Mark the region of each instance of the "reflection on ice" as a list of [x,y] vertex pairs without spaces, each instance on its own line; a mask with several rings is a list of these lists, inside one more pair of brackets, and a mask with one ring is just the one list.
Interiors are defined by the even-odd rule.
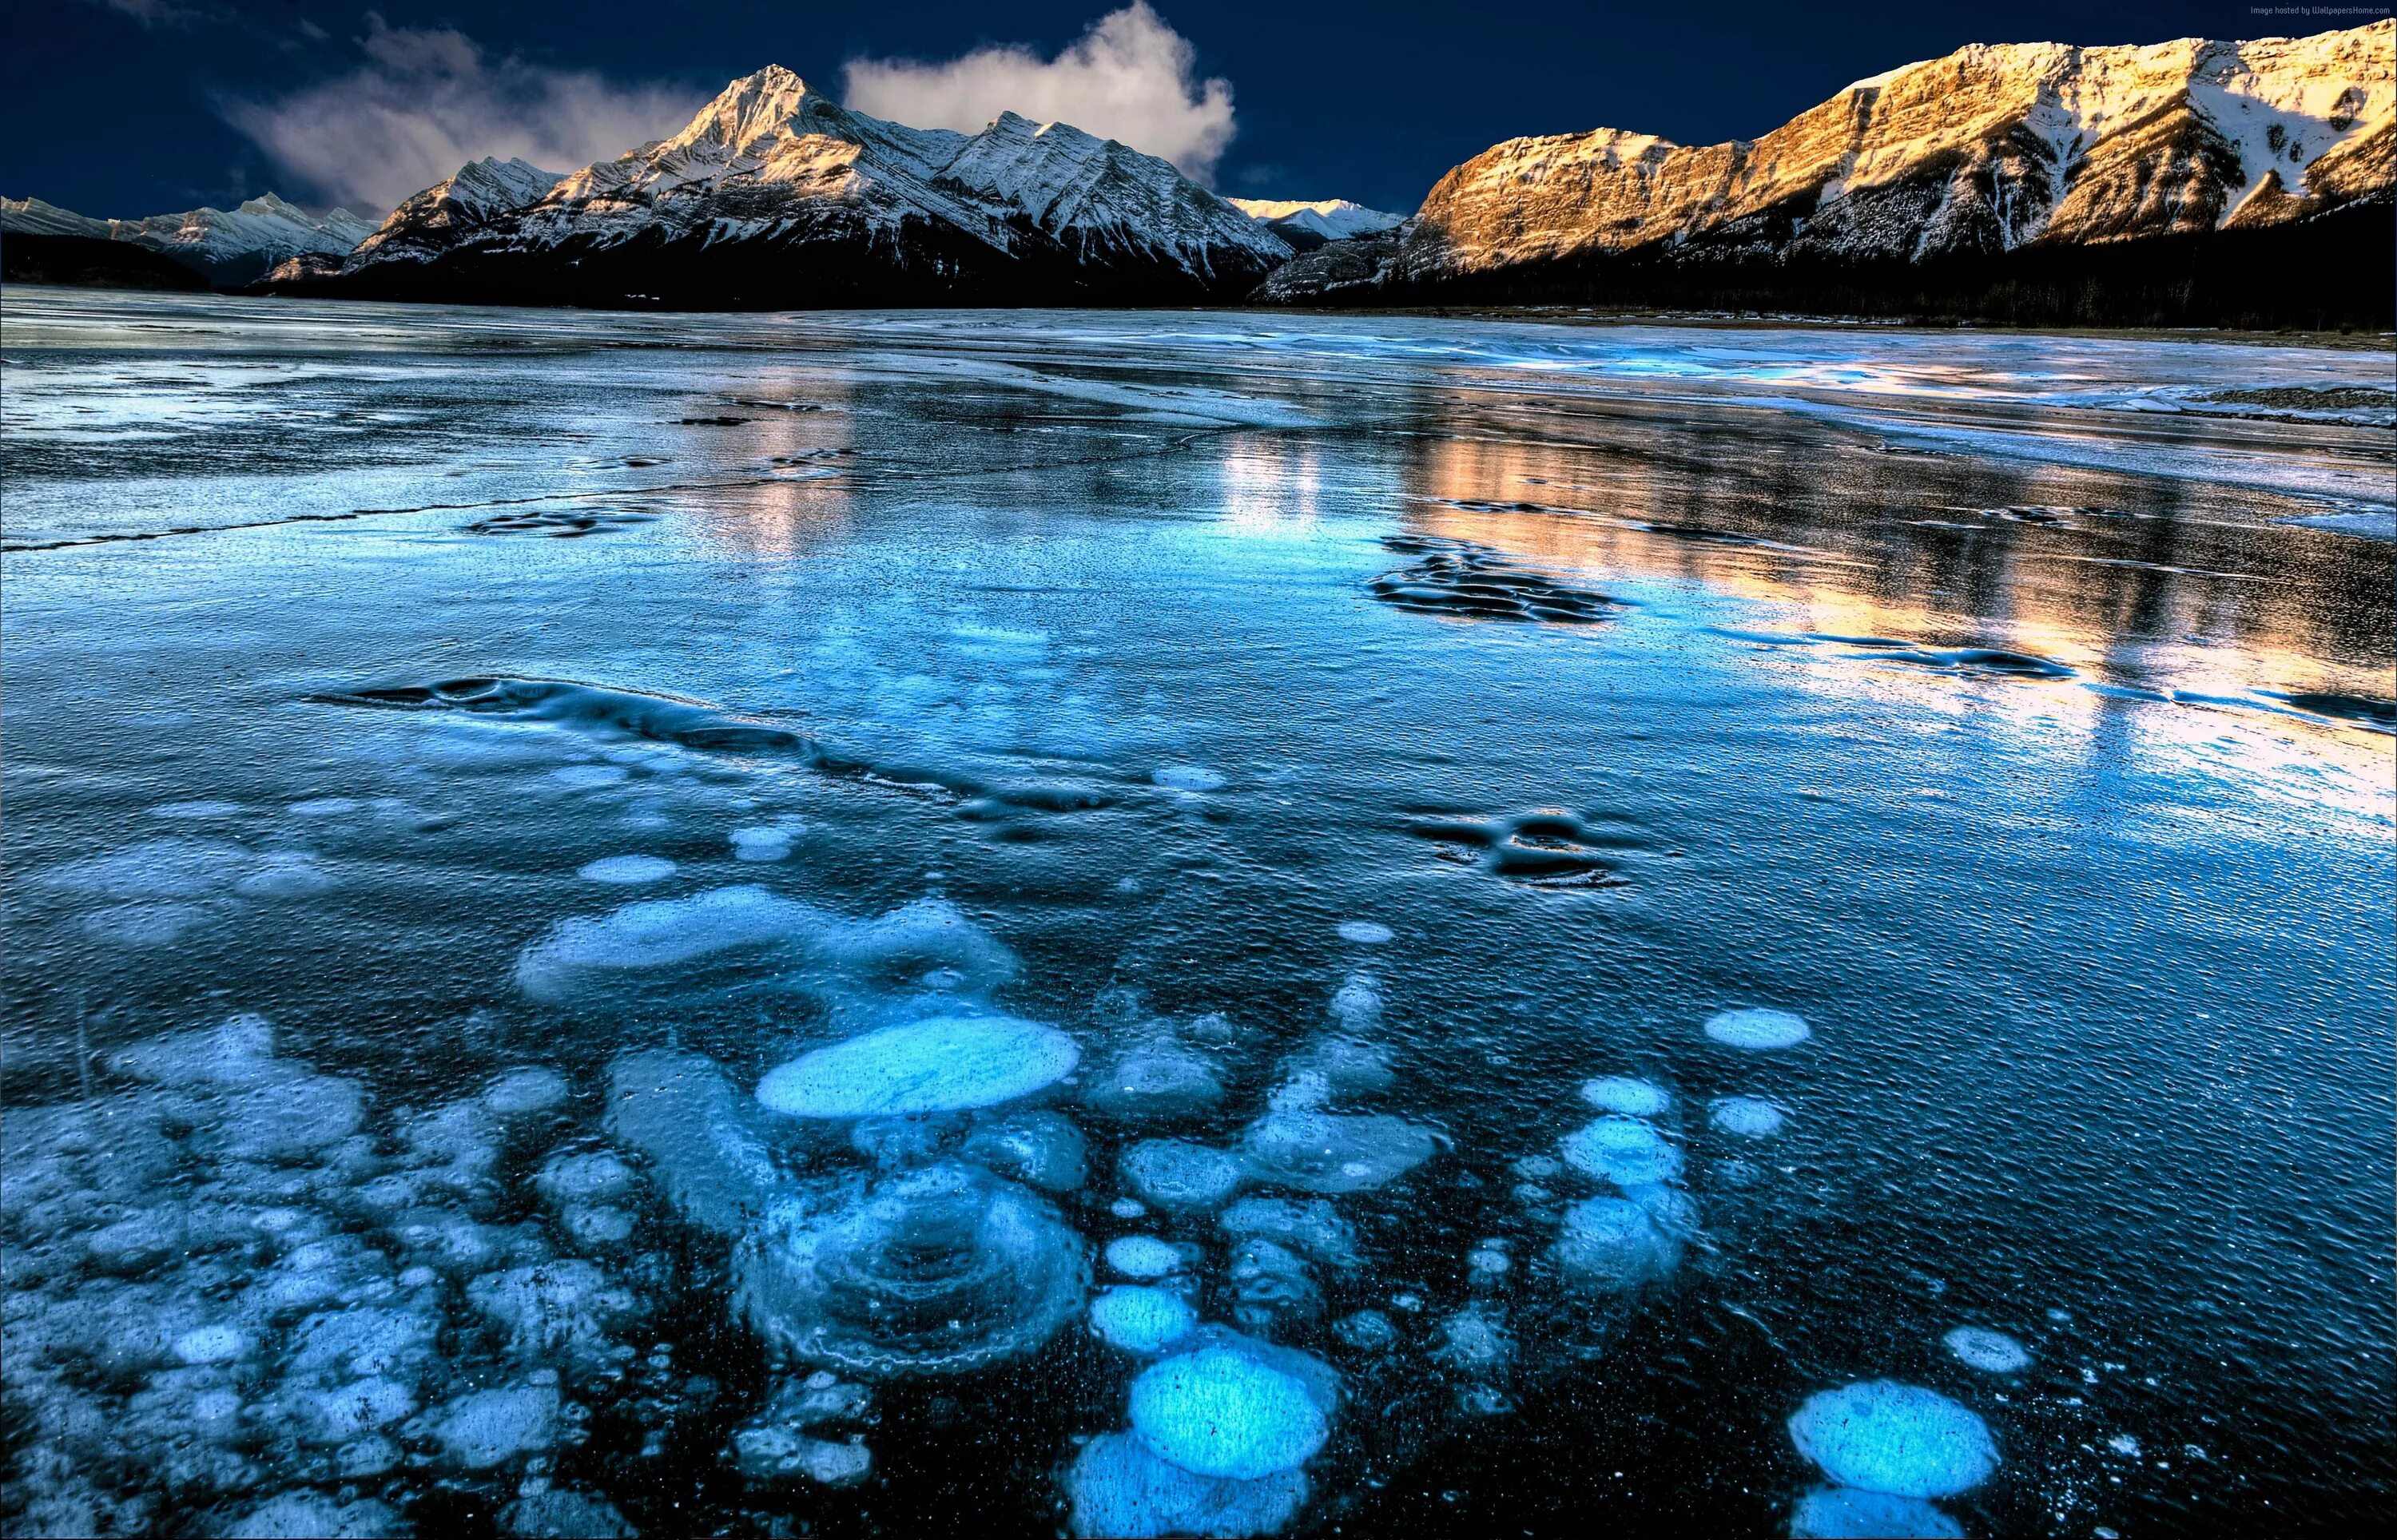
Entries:
[[1926,1501],[1841,1486],[1825,1486],[1801,1495],[1793,1511],[1789,1531],[1792,1540],[1962,1540],[1966,1531],[1955,1520]]

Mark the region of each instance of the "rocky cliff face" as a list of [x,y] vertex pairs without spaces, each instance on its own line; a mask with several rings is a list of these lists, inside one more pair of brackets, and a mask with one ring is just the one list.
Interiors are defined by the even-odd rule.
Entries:
[[483,163],[407,202],[318,290],[423,298],[719,306],[1061,300],[1180,301],[1239,296],[1291,254],[1287,246],[1162,161],[1062,124],[1038,125],[1009,113],[974,136],[907,127],[846,110],[778,66],[732,83],[678,134],[557,178],[518,163]]
[[[2185,40],[2144,47],[2080,48],[2049,44],[1975,46],[1859,82],[1759,139],[1691,147],[1618,129],[1506,141],[1443,176],[1373,283],[1386,291],[1428,291],[1468,279],[1573,268],[1597,274],[1611,259],[1636,259],[1647,270],[1717,266],[1828,269],[1894,263],[1923,265],[2290,224],[2390,195],[2397,21],[2300,39],[2238,43]],[[1274,275],[1264,297],[1297,300],[1331,293],[1342,275],[1314,272],[1310,257]]]

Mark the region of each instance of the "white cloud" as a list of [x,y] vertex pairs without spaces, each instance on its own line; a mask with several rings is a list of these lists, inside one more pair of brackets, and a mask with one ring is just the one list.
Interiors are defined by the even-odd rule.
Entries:
[[975,131],[1007,110],[1038,121],[1061,121],[1168,160],[1197,179],[1208,180],[1235,131],[1231,86],[1223,78],[1195,79],[1195,49],[1143,0],[1135,2],[1095,21],[1078,41],[1049,61],[1024,46],[988,46],[946,62],[859,60],[847,65],[846,104],[859,111],[915,126]]
[[351,73],[272,101],[236,101],[224,107],[224,116],[301,185],[286,192],[317,194],[377,215],[482,155],[515,156],[564,173],[675,131],[695,112],[702,99],[690,91],[615,84],[591,73],[551,69],[512,58],[493,59],[465,34],[453,29],[395,29],[369,12],[368,35],[357,41],[368,62]]

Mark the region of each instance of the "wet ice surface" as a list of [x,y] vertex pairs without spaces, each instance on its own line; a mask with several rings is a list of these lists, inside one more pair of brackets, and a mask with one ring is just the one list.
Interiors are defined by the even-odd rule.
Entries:
[[2387,353],[2080,339],[2036,359],[2031,339],[1213,316],[647,319],[8,294],[6,541],[164,536],[7,556],[5,1106],[0,1525],[12,1533],[1479,1533],[1595,1529],[1934,1534],[2354,1526],[2390,1498],[2391,549],[2331,521],[2388,494],[2386,430],[2289,418],[2287,392],[2386,378]]

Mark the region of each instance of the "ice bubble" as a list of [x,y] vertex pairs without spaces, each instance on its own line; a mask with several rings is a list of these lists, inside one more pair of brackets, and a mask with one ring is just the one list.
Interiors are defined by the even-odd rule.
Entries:
[[1468,1252],[1466,1260],[1468,1271],[1478,1278],[1488,1279],[1502,1275],[1511,1268],[1511,1260],[1504,1252],[1485,1247],[1478,1247]]
[[176,1338],[173,1347],[175,1356],[185,1364],[196,1365],[232,1362],[247,1357],[257,1346],[250,1335],[235,1326],[220,1323],[194,1329]]
[[703,1056],[646,1050],[622,1056],[610,1067],[609,1127],[615,1136],[648,1157],[650,1177],[683,1221],[728,1237],[743,1234],[787,1185],[757,1124],[756,1102],[736,1093],[718,1067]]
[[967,1109],[1012,1101],[1052,1084],[1075,1069],[1080,1052],[1071,1038],[1051,1027],[1006,1016],[943,1016],[878,1029],[812,1052],[770,1071],[757,1088],[757,1100],[771,1110],[799,1118],[847,1118]]
[[1378,922],[1357,920],[1340,922],[1336,932],[1343,940],[1360,945],[1382,945],[1393,940],[1394,933],[1390,927]]
[[1967,1492],[1984,1482],[2001,1462],[1986,1423],[1971,1410],[1935,1391],[1888,1381],[1861,1382],[1811,1396],[1788,1423],[1798,1452],[1822,1468],[1835,1484],[1901,1497],[1937,1498]]
[[1142,1199],[1159,1207],[1174,1210],[1212,1209],[1226,1201],[1239,1185],[1243,1175],[1242,1162],[1227,1152],[1180,1140],[1145,1140],[1131,1146],[1121,1156],[1119,1165],[1124,1180]]
[[114,1055],[108,1062],[114,1072],[149,1082],[179,1089],[255,1085],[292,1073],[291,1069],[273,1059],[273,1029],[262,1016],[242,1014],[214,1028],[171,1034],[141,1042]]
[[513,1232],[479,1223],[467,1215],[450,1211],[420,1209],[403,1212],[389,1226],[391,1235],[406,1255],[449,1273],[473,1272],[490,1266],[508,1255],[516,1238]]
[[828,918],[812,907],[751,885],[713,889],[681,898],[638,901],[600,916],[579,916],[564,921],[519,954],[516,973],[518,985],[536,999],[559,999],[592,975],[663,969],[697,962],[728,951],[787,943],[820,933]]
[[1292,1323],[1311,1321],[1320,1315],[1324,1301],[1303,1260],[1294,1253],[1272,1241],[1252,1237],[1239,1241],[1233,1254],[1229,1269],[1236,1304],[1232,1316],[1243,1326],[1266,1336]]
[[828,1486],[847,1485],[861,1480],[871,1470],[871,1451],[861,1442],[840,1442],[810,1436],[793,1427],[770,1425],[743,1426],[733,1433],[730,1447],[734,1466],[746,1477],[759,1481],[806,1480]]
[[[1322,1095],[1308,1106],[1319,1107],[1332,1096],[1368,1095],[1388,1089],[1394,1081],[1387,1047],[1343,1035],[1321,1039],[1288,1061],[1283,1069],[1290,1081],[1272,1099],[1277,1109],[1306,1109],[1295,1103],[1319,1087]],[[1291,1093],[1304,1082],[1307,1090],[1295,1099]]]
[[1328,1438],[1338,1382],[1326,1366],[1302,1354],[1212,1329],[1202,1346],[1154,1364],[1135,1378],[1130,1395],[1130,1419],[1134,1434],[1158,1457],[1198,1475],[1249,1481],[1299,1467],[1318,1452]]
[[1962,1540],[1966,1531],[1957,1521],[1926,1501],[1846,1487],[1826,1485],[1801,1495],[1792,1513],[1789,1533],[1794,1540]]
[[1153,1540],[1166,1536],[1246,1537],[1269,1534],[1283,1529],[1296,1515],[1308,1495],[1306,1478],[1295,1469],[1252,1480],[1235,1480],[1197,1474],[1162,1460],[1132,1435],[1108,1432],[1087,1443],[1063,1478],[1072,1508],[1070,1525],[1074,1536],[1116,1540]]
[[503,1118],[520,1117],[556,1110],[567,1102],[569,1088],[564,1075],[546,1067],[527,1067],[502,1073],[485,1089],[481,1099],[484,1107]]
[[1137,1200],[1126,1197],[1115,1200],[1108,1206],[1109,1213],[1119,1219],[1132,1220],[1144,1217],[1147,1212],[1146,1206]]
[[1183,1250],[1172,1243],[1151,1236],[1126,1236],[1109,1242],[1105,1251],[1105,1261],[1114,1271],[1128,1277],[1149,1280],[1166,1277],[1181,1269],[1185,1261]]
[[468,1301],[487,1321],[507,1332],[511,1351],[524,1357],[560,1351],[586,1354],[604,1346],[607,1328],[631,1315],[638,1303],[629,1289],[609,1283],[600,1269],[588,1262],[569,1259],[492,1272],[474,1279],[465,1289]]
[[286,810],[289,815],[303,817],[315,817],[343,816],[358,812],[364,804],[357,799],[345,796],[328,796],[305,800],[289,804]]
[[1805,1042],[1811,1035],[1811,1029],[1803,1018],[1792,1013],[1774,1009],[1748,1008],[1720,1012],[1707,1021],[1703,1030],[1709,1039],[1734,1048],[1754,1052],[1786,1049]]
[[174,902],[113,905],[89,912],[81,919],[80,927],[88,938],[109,945],[138,949],[168,947],[183,937],[186,933],[211,919],[210,911],[202,906]]
[[162,838],[72,862],[44,871],[37,879],[43,885],[77,896],[119,900],[199,898],[221,892],[248,869],[251,857],[242,847],[228,843]]
[[234,1161],[293,1162],[306,1160],[356,1133],[365,1119],[364,1094],[357,1082],[329,1077],[295,1073],[291,1078],[239,1091],[230,1096],[199,1135],[199,1141],[220,1158]]
[[584,790],[619,784],[627,779],[630,773],[624,766],[610,764],[567,764],[550,772],[551,778],[569,789]]
[[1293,1201],[1281,1199],[1251,1198],[1231,1205],[1218,1218],[1219,1227],[1232,1238],[1264,1237],[1292,1247],[1329,1266],[1345,1269],[1359,1264],[1356,1230],[1324,1200]]
[[555,1488],[523,1494],[498,1514],[499,1533],[521,1540],[634,1540],[638,1532],[613,1505],[601,1498],[565,1489]]
[[659,882],[674,874],[676,864],[668,858],[644,855],[627,855],[596,858],[578,868],[578,875],[587,881],[609,884],[636,885]]
[[1604,1076],[1587,1081],[1581,1089],[1581,1095],[1587,1103],[1603,1111],[1642,1119],[1659,1117],[1670,1109],[1672,1097],[1668,1092],[1648,1081],[1626,1076]]
[[290,1367],[293,1376],[335,1381],[355,1377],[385,1377],[414,1385],[435,1354],[441,1321],[434,1314],[403,1308],[368,1307],[312,1316],[294,1334]]
[[474,1469],[489,1468],[520,1455],[540,1453],[556,1442],[561,1400],[555,1386],[530,1385],[517,1387],[473,1391],[452,1399],[427,1415],[426,1430],[451,1462]]
[[1441,1322],[1441,1343],[1434,1355],[1441,1361],[1466,1374],[1485,1378],[1504,1374],[1512,1361],[1515,1348],[1512,1337],[1496,1317],[1479,1306],[1469,1306]]
[[963,1373],[1036,1349],[1079,1311],[1089,1284],[1090,1264],[1081,1240],[1045,1201],[970,1166],[944,1165],[905,1173],[827,1206],[820,1194],[778,1203],[736,1255],[737,1302],[748,1321],[771,1348],[790,1358],[872,1374]]
[[269,899],[310,897],[330,891],[338,883],[314,855],[304,852],[271,852],[261,856],[254,869],[233,883],[233,892],[243,897]]
[[1079,1129],[1058,1113],[1033,1111],[998,1120],[974,1128],[966,1140],[961,1153],[998,1173],[1051,1191],[1070,1191],[1081,1188],[1087,1176],[1086,1142]]
[[1665,1236],[1678,1241],[1691,1240],[1700,1228],[1696,1202],[1680,1188],[1661,1183],[1633,1185],[1623,1189],[1623,1195],[1640,1207]]
[[1430,1132],[1387,1115],[1342,1115],[1296,1110],[1271,1112],[1250,1126],[1241,1142],[1241,1153],[1251,1173],[1263,1180],[1313,1193],[1343,1194],[1378,1188],[1403,1175],[1434,1154],[1436,1140]]
[[284,1407],[301,1442],[320,1446],[342,1446],[397,1422],[416,1412],[415,1399],[408,1387],[394,1380],[371,1376],[332,1388],[287,1392]]
[[172,819],[209,820],[235,816],[243,812],[243,806],[237,803],[217,800],[194,800],[160,804],[148,809],[149,816]]
[[1599,1119],[1561,1140],[1561,1154],[1568,1164],[1584,1174],[1627,1187],[1676,1180],[1683,1167],[1682,1154],[1652,1125],[1638,1119],[1617,1114]]
[[1788,1115],[1779,1105],[1766,1098],[1734,1096],[1716,1099],[1709,1107],[1709,1122],[1718,1130],[1741,1137],[1761,1139],[1779,1134],[1786,1122]]
[[1567,1211],[1554,1254],[1561,1268],[1575,1279],[1608,1290],[1625,1290],[1668,1272],[1678,1259],[1678,1249],[1641,1205],[1627,1198],[1600,1197],[1578,1202]]
[[534,1178],[535,1188],[556,1205],[618,1202],[631,1196],[637,1180],[635,1170],[611,1150],[600,1149],[554,1155]]
[[1967,1366],[1988,1373],[2004,1375],[2018,1373],[2029,1366],[2032,1358],[2027,1349],[2013,1337],[1988,1328],[1966,1325],[1950,1330],[1942,1339],[1951,1353]]
[[1351,1031],[1367,1032],[1380,1022],[1385,1009],[1384,999],[1377,979],[1362,972],[1349,975],[1329,1002],[1327,1012]]
[[398,1466],[404,1455],[395,1441],[375,1433],[338,1448],[332,1458],[332,1468],[335,1475],[344,1480],[364,1480],[386,1474]]
[[795,838],[791,831],[779,825],[744,826],[731,831],[728,837],[736,859],[745,862],[770,863],[786,860],[793,852]]
[[1159,1353],[1186,1335],[1197,1324],[1196,1311],[1181,1296],[1164,1290],[1138,1285],[1116,1285],[1104,1290],[1089,1308],[1092,1331],[1111,1345],[1130,1352],[1148,1354]]
[[1138,1043],[1118,1054],[1095,1079],[1087,1095],[1091,1105],[1105,1112],[1125,1118],[1187,1116],[1214,1105],[1224,1094],[1214,1065],[1202,1054],[1169,1040]]
[[269,1499],[238,1515],[220,1533],[233,1540],[371,1540],[408,1533],[408,1528],[397,1511],[382,1502],[365,1498],[343,1505],[320,1494],[304,1491],[287,1493]]
[[1186,792],[1204,792],[1218,790],[1225,784],[1225,778],[1221,773],[1207,767],[1192,764],[1174,764],[1160,767],[1152,773],[1151,779],[1155,785],[1170,790]]
[[590,1252],[606,1252],[620,1249],[630,1241],[636,1228],[635,1215],[623,1209],[602,1206],[569,1205],[560,1212],[560,1225],[574,1245]]
[[1383,1312],[1370,1308],[1358,1311],[1333,1323],[1332,1330],[1334,1336],[1345,1345],[1360,1351],[1380,1352],[1397,1344],[1397,1333],[1394,1325]]

